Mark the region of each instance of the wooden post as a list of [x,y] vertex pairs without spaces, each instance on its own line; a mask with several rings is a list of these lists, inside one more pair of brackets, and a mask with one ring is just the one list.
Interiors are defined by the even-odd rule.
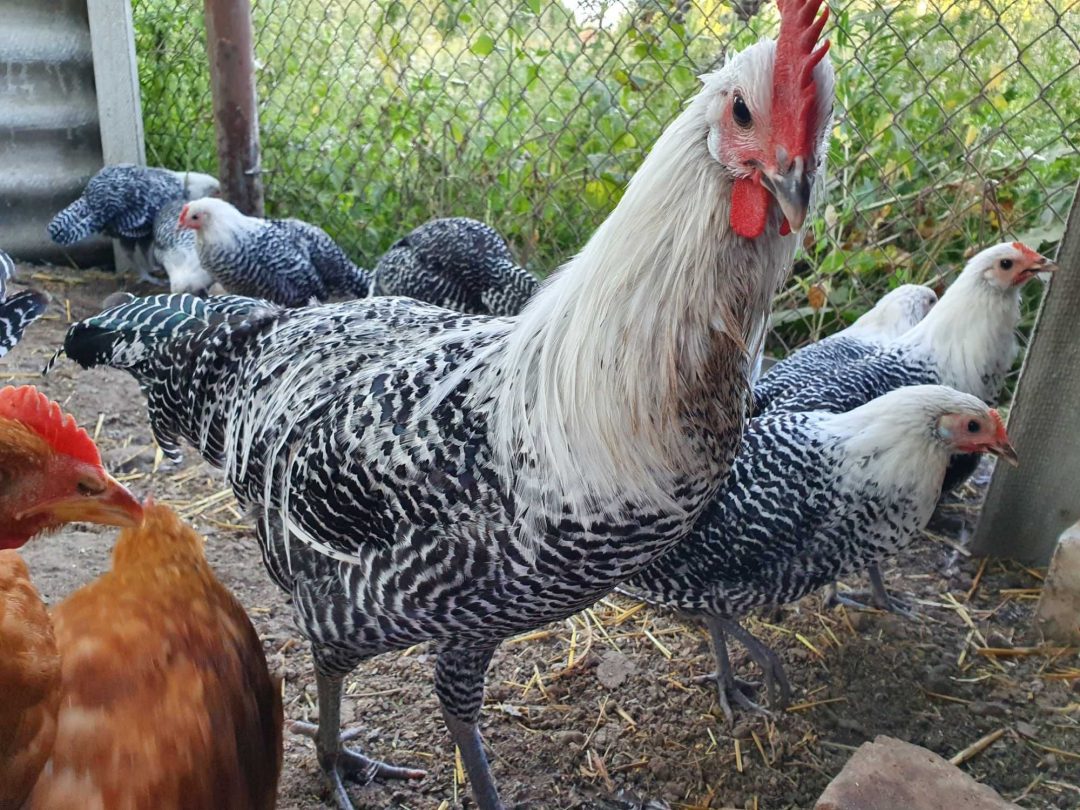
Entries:
[[[138,77],[132,12],[129,0],[87,0],[87,4],[103,160],[106,165],[120,163],[146,164],[140,89]],[[130,258],[114,239],[114,258],[117,269],[127,272],[132,269]]]
[[252,12],[249,0],[205,0],[205,19],[218,156],[218,174],[225,198],[247,215],[262,216],[264,207],[260,167],[260,149],[255,79]]
[[1003,464],[997,465],[976,531],[972,549],[977,553],[1043,564],[1050,558],[1060,534],[1080,518],[1080,342],[1080,190],[1078,186],[1057,258],[1058,268],[1043,301],[1020,376],[1007,427],[1019,455],[1020,465],[1016,470]]

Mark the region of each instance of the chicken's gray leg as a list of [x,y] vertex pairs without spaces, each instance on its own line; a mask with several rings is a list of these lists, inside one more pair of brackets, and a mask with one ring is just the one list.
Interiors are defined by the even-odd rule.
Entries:
[[370,758],[344,747],[342,743],[357,735],[357,730],[340,733],[340,709],[342,685],[342,676],[325,675],[316,670],[319,716],[318,725],[296,722],[291,724],[291,731],[312,737],[315,741],[318,760],[330,783],[339,810],[355,810],[344,785],[346,779],[366,784],[376,779],[417,779],[427,775],[421,770],[392,766]]
[[716,619],[723,631],[737,639],[746,649],[750,656],[762,671],[766,687],[769,704],[777,708],[784,708],[790,702],[791,688],[782,664],[774,651],[739,624],[737,620],[725,619]]
[[[887,611],[910,618],[914,618],[916,614],[915,608],[898,596],[889,593],[885,585],[881,569],[877,563],[870,563],[866,569],[870,584],[870,591],[853,591],[846,594],[841,594],[834,583],[832,593],[826,598],[826,602],[833,602],[858,609],[866,609],[871,606],[880,610]],[[870,601],[868,605],[864,600]]]
[[462,762],[469,778],[473,795],[479,810],[505,810],[494,783],[477,725],[482,704],[486,669],[494,652],[492,648],[483,650],[467,649],[453,649],[440,651],[436,665],[436,690],[442,709],[445,723],[461,754]]
[[706,677],[715,679],[718,689],[718,700],[722,711],[729,724],[734,724],[734,712],[731,705],[732,700],[741,708],[753,713],[769,715],[768,711],[749,698],[748,693],[752,694],[754,685],[735,677],[731,665],[726,642],[725,631],[732,622],[716,617],[709,616],[705,621],[710,634],[718,667],[716,672]]

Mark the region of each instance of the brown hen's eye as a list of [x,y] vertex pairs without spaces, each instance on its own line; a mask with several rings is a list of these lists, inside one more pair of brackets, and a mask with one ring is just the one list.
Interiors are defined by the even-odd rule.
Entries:
[[752,123],[752,116],[745,102],[741,96],[736,94],[733,101],[732,108],[733,117],[737,125],[743,128],[748,128]]
[[980,429],[979,423],[975,420],[970,420],[967,425],[968,431],[972,433],[977,433]]
[[1013,261],[1009,259],[1002,259],[999,264],[1002,269],[1006,270],[1011,269],[1013,265]]

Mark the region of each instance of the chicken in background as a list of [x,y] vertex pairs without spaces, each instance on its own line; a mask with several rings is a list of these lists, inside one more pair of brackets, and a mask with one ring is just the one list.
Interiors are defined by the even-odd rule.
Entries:
[[937,301],[937,295],[927,286],[906,284],[899,286],[885,295],[869,310],[848,327],[800,349],[774,365],[754,384],[754,414],[763,413],[775,398],[783,396],[805,385],[819,382],[837,369],[876,351],[902,335],[924,318]]
[[215,280],[202,266],[198,255],[195,234],[192,230],[180,227],[179,218],[185,204],[185,200],[177,199],[166,203],[159,211],[154,220],[153,253],[154,262],[164,268],[169,280],[170,292],[206,295]]
[[23,561],[15,550],[33,537],[75,520],[132,527],[142,519],[142,506],[103,470],[97,449],[85,431],[32,386],[0,388],[0,695],[0,810],[20,808],[51,751],[56,731],[56,716],[60,701],[60,664],[52,625]]
[[1015,464],[1016,456],[999,415],[978,398],[940,385],[902,387],[845,413],[816,412],[779,413],[750,420],[741,450],[722,490],[687,538],[620,588],[624,593],[705,619],[716,653],[720,705],[730,723],[733,718],[731,702],[753,711],[760,711],[731,670],[725,638],[729,635],[740,641],[764,675],[771,704],[786,705],[791,690],[777,655],[740,625],[738,618],[755,607],[776,607],[796,600],[910,544],[931,518],[950,458],[956,454],[990,452]]
[[0,249],[0,357],[6,355],[19,341],[25,328],[45,312],[50,299],[47,293],[31,290],[24,291],[7,297],[7,285],[15,276],[15,263],[8,254]]
[[379,260],[373,273],[372,294],[404,296],[468,314],[484,314],[500,316],[518,314],[539,287],[540,281],[516,262],[505,240],[495,229],[480,221],[461,217],[430,220],[393,244]]
[[[1022,286],[1039,274],[1058,269],[1054,263],[1019,241],[995,245],[975,254],[924,319],[884,348],[773,399],[762,414],[821,410],[840,414],[903,385],[944,384],[994,405],[1018,352],[1016,332],[1021,317],[1020,302]],[[875,564],[868,569],[871,586],[869,598],[874,607],[909,614],[910,608],[887,592],[881,572]],[[976,455],[954,457],[943,480],[942,492],[955,488],[974,472],[979,459]],[[865,593],[837,594],[838,601],[857,607],[864,607]]]
[[61,700],[52,752],[30,796],[28,810],[67,810],[74,807],[157,808],[269,810],[274,807],[282,760],[282,701],[280,684],[268,671],[262,644],[242,606],[215,577],[203,553],[203,539],[168,507],[147,502],[142,525],[121,531],[114,550],[111,570],[65,599],[51,613],[59,656]]
[[365,298],[370,293],[371,281],[368,272],[354,264],[325,231],[311,224],[295,219],[270,220],[247,216],[223,199],[205,198],[192,201],[182,208],[178,227],[195,231],[197,254],[203,268],[230,293],[260,298],[288,307],[306,306],[313,301],[322,302],[334,297]]
[[155,218],[163,205],[174,200],[187,200],[221,194],[218,180],[210,175],[126,164],[105,166],[90,179],[81,196],[53,217],[48,226],[48,232],[53,241],[61,245],[71,245],[97,234],[117,239],[132,258],[142,280],[159,283],[152,273],[154,265],[151,249],[153,241]]

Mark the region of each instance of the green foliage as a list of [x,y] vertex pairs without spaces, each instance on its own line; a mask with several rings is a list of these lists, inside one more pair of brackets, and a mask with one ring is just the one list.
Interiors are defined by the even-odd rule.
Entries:
[[[644,154],[697,87],[697,74],[717,66],[725,49],[739,49],[776,30],[776,9],[770,4],[748,22],[738,19],[727,0],[702,0],[680,16],[675,3],[641,0],[616,24],[600,28],[579,25],[563,6],[534,0],[256,0],[254,8],[264,174],[270,215],[295,215],[321,224],[362,263],[370,263],[399,235],[433,216],[468,215],[486,220],[504,232],[530,267],[544,274],[575,251],[614,205]],[[908,281],[936,283],[959,268],[966,251],[1010,237],[1047,248],[1059,238],[1080,166],[1077,145],[1062,133],[1079,131],[1075,100],[1080,94],[1076,21],[1052,2],[1018,3],[1001,0],[834,0],[833,57],[839,75],[837,114],[824,199],[793,282],[777,303],[778,337],[786,345],[798,344],[854,319],[888,288]],[[183,0],[134,0],[148,155],[157,164],[214,171],[214,138],[201,12]]]

